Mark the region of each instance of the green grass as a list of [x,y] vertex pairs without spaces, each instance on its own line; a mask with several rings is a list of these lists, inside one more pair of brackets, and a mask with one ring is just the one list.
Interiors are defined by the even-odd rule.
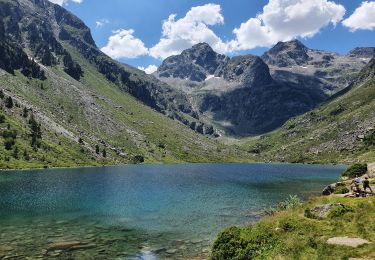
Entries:
[[[318,197],[311,200],[297,208],[279,212],[272,216],[266,218],[254,225],[244,228],[232,227],[228,228],[219,234],[213,246],[212,253],[212,259],[331,259],[347,259],[351,257],[364,257],[368,256],[375,251],[375,224],[373,220],[375,219],[375,198],[352,198],[326,197]],[[341,203],[346,206],[332,211],[327,218],[319,220],[305,217],[304,211],[317,205],[329,203]],[[369,240],[372,244],[361,246],[357,248],[353,248],[344,246],[328,245],[326,242],[329,238],[338,236],[358,237]]]
[[[22,138],[17,138],[19,149],[24,150],[29,146],[27,122],[20,115],[24,106],[33,108],[37,113],[37,119],[42,125],[44,146],[48,147],[45,151],[41,149],[37,151],[30,150],[31,161],[11,157],[9,151],[4,151],[0,157],[0,168],[4,169],[46,167],[58,167],[92,165],[133,163],[137,156],[143,156],[146,163],[219,162],[247,162],[252,161],[252,157],[238,146],[227,146],[212,138],[195,133],[186,126],[155,111],[142,103],[109,81],[92,65],[86,60],[69,45],[63,46],[70,52],[74,60],[79,63],[84,71],[84,75],[78,83],[64,72],[61,65],[45,68],[47,80],[43,81],[27,78],[17,71],[15,76],[7,74],[0,76],[0,87],[5,89],[6,93],[21,100],[20,108],[16,108],[11,111],[5,109],[3,112],[14,128],[23,133]],[[50,127],[51,123],[42,120],[40,116],[49,118],[54,122],[62,126],[71,136],[66,136]],[[106,146],[107,158],[95,155],[95,145],[99,145],[101,150]],[[77,141],[79,137],[83,139],[85,145],[79,145]],[[4,141],[0,136],[0,142]]]

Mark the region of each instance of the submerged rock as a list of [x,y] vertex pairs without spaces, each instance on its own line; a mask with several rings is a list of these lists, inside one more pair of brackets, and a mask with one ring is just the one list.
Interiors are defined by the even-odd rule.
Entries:
[[60,242],[56,242],[49,245],[47,249],[49,251],[59,250],[63,250],[72,249],[70,248],[75,247],[83,245],[83,243],[79,241],[62,241]]

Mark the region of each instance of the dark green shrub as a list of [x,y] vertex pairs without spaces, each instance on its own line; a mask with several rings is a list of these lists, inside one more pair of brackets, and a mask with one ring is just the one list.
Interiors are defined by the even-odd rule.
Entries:
[[314,249],[317,249],[318,245],[317,240],[316,242],[315,238],[311,237],[309,237],[307,242],[308,246]]
[[6,150],[11,150],[13,146],[15,143],[15,139],[11,137],[7,137],[9,138],[6,138],[4,142],[4,146]]
[[338,188],[337,186],[334,192],[334,194],[345,194],[349,192],[349,189],[345,186],[339,186]]
[[364,142],[367,147],[375,145],[375,132],[373,129],[373,131],[366,135],[364,139]]
[[367,172],[367,164],[355,164],[351,166],[341,175],[344,177],[353,178],[357,176],[361,176]]
[[6,107],[9,109],[13,108],[14,105],[13,100],[9,95],[5,100],[5,102],[4,102]]
[[13,152],[13,156],[15,159],[19,159],[19,150],[18,146],[15,146]]
[[344,205],[339,206],[341,207],[337,207],[331,210],[328,215],[329,218],[335,218],[340,217],[349,212],[354,212],[354,209],[350,206]]
[[304,212],[304,216],[311,219],[318,219],[317,216],[316,217],[313,213],[312,215],[310,208],[306,208]]
[[5,121],[5,116],[1,114],[0,115],[0,123],[4,123]]
[[280,227],[283,231],[288,232],[290,232],[296,230],[298,227],[298,221],[294,219],[288,218],[289,219],[284,219],[280,221]]
[[240,229],[237,227],[232,226],[219,233],[213,245],[211,259],[215,260],[234,259],[237,255],[238,253],[244,249],[240,233]]
[[144,161],[144,157],[141,155],[136,155],[135,157],[134,155],[133,162],[136,164],[145,162]]
[[29,126],[31,130],[31,135],[30,133],[31,139],[31,146],[35,149],[33,150],[37,150],[37,148],[40,148],[41,144],[42,133],[41,130],[41,126],[35,119],[34,115],[32,114],[29,120]]
[[27,161],[31,160],[30,159],[30,156],[28,152],[26,151],[28,150],[24,150],[23,155],[24,159]]
[[12,130],[8,128],[7,130],[3,131],[2,135],[4,139],[9,138],[16,139],[17,135],[17,131],[16,130]]

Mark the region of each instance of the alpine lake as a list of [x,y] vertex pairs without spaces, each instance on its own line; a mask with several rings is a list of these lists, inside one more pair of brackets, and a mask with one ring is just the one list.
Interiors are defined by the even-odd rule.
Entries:
[[136,165],[90,168],[30,170],[24,171],[0,171],[0,259],[202,259],[209,257],[210,248],[218,232],[231,225],[248,225],[264,216],[265,209],[272,207],[292,194],[304,199],[319,194],[326,185],[336,181],[341,173],[347,167],[338,165],[267,164],[180,164],[176,165]]

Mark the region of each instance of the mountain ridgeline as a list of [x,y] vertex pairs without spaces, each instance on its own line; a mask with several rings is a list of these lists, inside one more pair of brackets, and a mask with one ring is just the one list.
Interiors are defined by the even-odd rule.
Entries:
[[311,110],[348,86],[373,55],[375,48],[356,48],[345,56],[330,52],[310,49],[297,40],[287,42],[280,42],[260,57],[249,55],[239,56],[231,58],[216,53],[208,44],[202,43],[196,45],[178,55],[167,58],[158,69],[154,75],[176,89],[181,90],[186,94],[192,106],[197,111],[201,121],[214,125],[222,134],[238,136],[245,136],[262,134],[274,130],[282,125],[288,119]]

